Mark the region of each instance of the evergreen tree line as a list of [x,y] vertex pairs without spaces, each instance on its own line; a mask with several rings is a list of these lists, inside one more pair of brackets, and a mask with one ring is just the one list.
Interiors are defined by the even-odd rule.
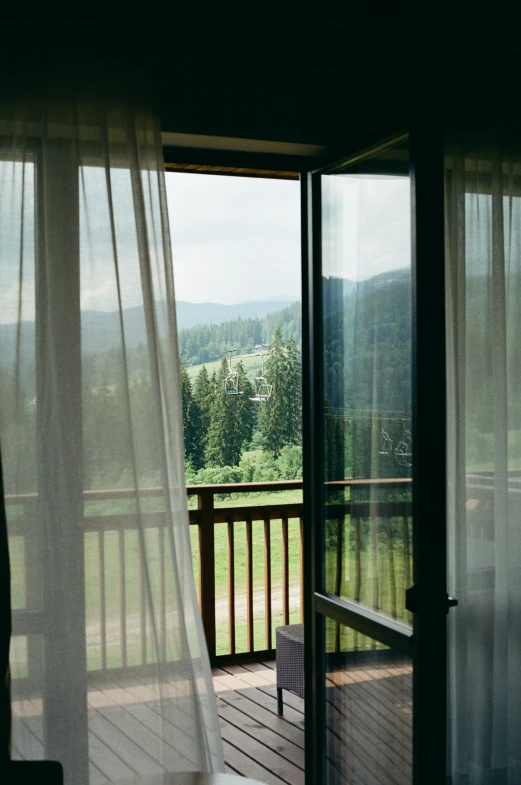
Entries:
[[324,300],[327,317],[324,322],[324,371],[325,445],[324,458],[326,477],[331,480],[347,477],[392,476],[410,476],[410,467],[397,463],[393,454],[386,451],[382,435],[383,430],[395,446],[403,441],[411,427],[412,376],[411,371],[411,281],[409,269],[386,272],[360,284],[345,296],[343,280],[332,277],[323,280]]
[[201,325],[179,331],[179,349],[183,364],[188,367],[218,360],[232,347],[241,354],[250,353],[256,344],[267,343],[278,327],[284,340],[293,337],[299,349],[301,344],[301,306],[298,301],[289,306],[260,318],[244,319],[240,317],[236,319],[218,324]]
[[[411,345],[410,274],[404,270],[371,279],[346,294],[343,280],[324,279],[324,392],[326,444],[325,456],[326,474],[331,479],[349,476],[369,476],[377,459],[381,476],[402,471],[380,448],[382,426],[395,444],[402,438],[410,415]],[[248,401],[253,390],[240,362],[233,365],[239,373],[242,396],[226,395],[223,382],[228,369],[225,360],[214,377],[203,368],[193,383],[183,371],[183,409],[187,463],[191,472],[224,472],[224,467],[246,467],[242,476],[248,477],[255,459],[255,478],[275,479],[277,470],[294,471],[300,448],[301,376],[299,349],[300,324],[294,341],[285,331],[291,323],[289,313],[299,314],[298,303],[285,310],[288,320],[272,332],[262,334],[261,340],[273,342],[265,364],[265,375],[273,387],[272,397],[264,404]],[[139,474],[150,473],[150,484],[160,481],[154,429],[149,412],[152,395],[145,348],[137,348],[128,352],[127,360],[131,378],[129,394],[120,382],[124,377],[120,350],[83,356],[83,444],[86,487],[118,487],[119,479],[131,475],[128,420],[132,419]],[[22,374],[18,385],[5,368],[0,367],[0,430],[7,490],[36,490],[36,408],[33,373]],[[488,313],[481,286],[469,279],[467,308],[469,313],[468,350],[474,361],[466,378],[469,392],[475,402],[469,420],[469,448],[472,459],[481,462],[488,456],[492,415],[487,384],[492,353]],[[521,363],[521,350],[512,330],[507,349],[510,364]],[[509,429],[519,429],[516,406],[509,413]],[[191,328],[205,346],[203,328]],[[236,320],[237,327],[257,320]],[[514,402],[518,391],[508,390]],[[10,459],[13,454],[20,456],[16,464]],[[262,320],[265,329],[272,316]],[[518,307],[513,298],[508,307]],[[254,341],[246,339],[250,351]]]
[[[298,301],[286,308],[268,314],[263,318],[244,319],[240,317],[223,323],[190,327],[179,331],[179,349],[182,362],[187,367],[219,360],[232,346],[240,354],[250,353],[256,344],[267,343],[279,326],[283,339],[288,340],[292,335],[300,351],[301,341],[301,307]],[[123,372],[121,345],[108,350],[83,353],[83,381],[91,388],[100,388],[117,384]],[[147,346],[143,343],[127,348],[125,359],[129,375],[132,380],[144,378],[150,374]],[[22,363],[25,376],[27,380],[25,384],[29,395],[35,396],[34,383],[33,363]]]
[[256,403],[250,400],[255,391],[240,360],[233,366],[238,375],[240,395],[232,395],[225,391],[225,380],[229,370],[228,359],[223,358],[218,372],[210,376],[204,365],[199,372],[193,384],[185,367],[181,370],[185,451],[185,458],[190,467],[196,471],[204,467],[238,466],[243,452],[250,446],[255,433],[257,437],[256,446],[263,446],[274,458],[278,458],[286,445],[300,445],[302,409],[301,398],[302,377],[299,350],[292,337],[285,341],[281,328],[276,328],[265,364],[265,377],[272,386],[272,393],[267,401]]

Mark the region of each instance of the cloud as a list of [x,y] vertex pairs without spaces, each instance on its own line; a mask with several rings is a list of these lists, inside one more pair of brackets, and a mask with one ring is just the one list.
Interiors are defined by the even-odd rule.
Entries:
[[173,253],[173,263],[177,299],[231,303],[247,300],[300,294],[300,192],[298,182],[211,175],[167,173],[166,178]]
[[[176,291],[177,298],[194,302],[209,301],[226,303],[300,294],[300,199],[298,182],[176,173],[167,173],[166,177]],[[118,304],[106,183],[104,169],[94,167],[84,169],[80,186],[81,307],[85,310],[116,311]],[[0,323],[17,321],[21,205],[20,170],[0,166],[0,193],[11,187],[14,170],[16,185],[13,198],[0,200],[0,267],[2,290],[0,294]],[[142,303],[141,285],[132,194],[128,170],[116,170],[111,174],[119,271],[124,309]],[[23,318],[34,319],[34,203],[27,201],[25,213]]]

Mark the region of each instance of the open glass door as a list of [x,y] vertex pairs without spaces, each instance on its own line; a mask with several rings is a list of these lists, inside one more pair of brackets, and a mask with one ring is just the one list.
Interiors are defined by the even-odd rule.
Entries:
[[326,784],[443,782],[445,769],[446,610],[445,539],[445,389],[443,251],[443,170],[440,143],[423,154],[427,140],[405,134],[309,176],[303,191],[309,230],[303,249],[308,260],[307,298],[306,417],[305,435],[308,551],[306,568],[309,576],[306,615],[306,707],[307,783]]

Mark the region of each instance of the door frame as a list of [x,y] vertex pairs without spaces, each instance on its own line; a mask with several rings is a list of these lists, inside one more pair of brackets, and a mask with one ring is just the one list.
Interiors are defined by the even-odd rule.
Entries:
[[304,572],[307,590],[304,595],[305,651],[305,769],[307,785],[325,784],[325,617],[369,634],[413,657],[413,783],[446,780],[447,654],[447,614],[450,603],[446,588],[446,426],[445,307],[444,235],[444,144],[441,118],[425,114],[408,125],[411,189],[412,335],[413,471],[413,521],[432,521],[432,526],[413,526],[413,588],[407,592],[407,608],[413,612],[413,629],[392,620],[384,621],[376,614],[324,592],[323,506],[323,390],[321,236],[321,175],[337,170],[395,144],[404,135],[402,131],[353,151],[341,160],[301,175],[303,372],[304,536]]

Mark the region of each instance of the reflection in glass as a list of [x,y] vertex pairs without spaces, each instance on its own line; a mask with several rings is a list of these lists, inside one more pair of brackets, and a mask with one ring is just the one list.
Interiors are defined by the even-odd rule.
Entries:
[[398,146],[340,173],[322,175],[322,232],[324,371],[324,427],[326,591],[404,621],[409,621],[405,605],[405,590],[412,582],[412,526],[411,493],[412,443],[411,342],[411,226],[410,185],[407,148]]
[[[326,761],[327,785],[357,785],[361,783],[392,783],[396,785],[409,785],[412,781],[412,660],[399,652],[385,647],[370,650],[375,643],[366,638],[365,651],[349,651],[343,646],[338,652],[332,644],[337,635],[336,624],[328,619],[326,623]],[[341,641],[351,639],[343,627]]]

